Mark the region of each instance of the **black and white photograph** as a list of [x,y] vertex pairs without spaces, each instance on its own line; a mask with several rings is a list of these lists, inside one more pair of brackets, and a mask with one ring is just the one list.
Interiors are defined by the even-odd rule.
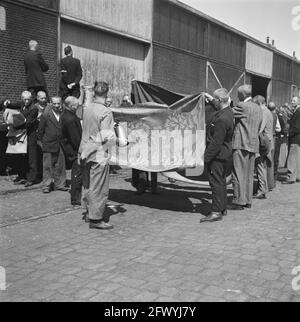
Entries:
[[98,316],[105,319],[200,319],[201,302],[300,302],[300,1],[294,0],[0,0],[0,302],[99,302]]

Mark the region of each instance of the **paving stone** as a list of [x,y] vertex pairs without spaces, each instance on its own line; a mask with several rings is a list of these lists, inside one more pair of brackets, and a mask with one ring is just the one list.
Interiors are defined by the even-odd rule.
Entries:
[[[137,198],[129,182],[123,180],[130,177],[130,173],[122,170],[125,176],[115,176],[111,182],[110,202],[123,205],[126,214],[117,214],[111,218],[115,228],[112,232],[92,231],[81,221],[81,209],[72,209],[68,212],[69,195],[56,193],[45,196],[39,191],[11,193],[9,197],[0,195],[0,223],[15,222],[28,213],[36,217],[59,210],[60,214],[29,222],[1,228],[0,235],[0,265],[6,268],[7,274],[8,292],[0,294],[0,301],[79,301],[108,302],[123,301],[163,301],[233,301],[237,302],[282,301],[295,302],[299,301],[299,294],[293,291],[291,285],[293,268],[300,265],[300,254],[299,247],[300,239],[299,218],[293,215],[299,211],[300,205],[299,197],[300,185],[296,185],[291,189],[281,185],[269,195],[267,202],[255,202],[248,216],[230,212],[223,222],[209,225],[199,225],[200,215],[194,214],[191,202],[198,204],[210,197],[206,193],[184,185],[170,187],[168,181],[162,178],[162,195],[154,198],[149,194]],[[9,210],[11,204],[15,204],[10,219],[5,215]],[[284,211],[287,215],[281,216]]]

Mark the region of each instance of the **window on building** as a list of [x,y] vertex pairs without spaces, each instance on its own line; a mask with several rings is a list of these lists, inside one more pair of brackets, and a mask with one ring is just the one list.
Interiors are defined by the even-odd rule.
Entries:
[[6,30],[6,12],[5,8],[0,6],[0,30]]

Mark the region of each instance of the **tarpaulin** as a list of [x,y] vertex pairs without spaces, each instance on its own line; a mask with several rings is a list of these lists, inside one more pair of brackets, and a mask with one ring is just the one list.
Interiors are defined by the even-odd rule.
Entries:
[[115,121],[120,122],[126,134],[129,144],[125,147],[116,147],[112,154],[112,162],[121,166],[151,172],[162,172],[176,170],[176,169],[197,168],[203,170],[204,166],[205,136],[205,107],[204,96],[200,93],[193,95],[186,96],[168,91],[159,87],[150,84],[134,81],[132,84],[132,99],[135,104],[130,108],[121,108],[123,107],[112,108],[114,115]]

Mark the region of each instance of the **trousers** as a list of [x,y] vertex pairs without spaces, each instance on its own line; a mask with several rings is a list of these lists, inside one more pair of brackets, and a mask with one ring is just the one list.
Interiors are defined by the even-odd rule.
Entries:
[[212,191],[212,212],[221,213],[227,209],[227,186],[226,182],[227,164],[225,161],[215,160],[208,165],[208,175],[209,181]]
[[65,159],[64,154],[62,148],[57,152],[55,153],[44,153],[43,156],[43,184],[44,188],[50,188],[53,182],[56,190],[58,190],[64,188],[66,183],[66,172]]
[[288,172],[288,181],[293,182],[297,181],[295,180],[300,180],[300,146],[297,144],[291,144],[290,148],[289,153],[287,164]]
[[267,158],[263,156],[261,156],[256,159],[256,167],[258,178],[258,189],[257,193],[267,195],[268,191],[269,193],[267,174]]
[[234,204],[243,206],[247,205],[251,205],[253,200],[254,173],[255,165],[255,154],[244,150],[234,150],[233,155],[233,185],[234,195],[233,202]]
[[82,165],[82,175],[83,185],[82,204],[84,208],[85,208],[89,215],[89,219],[95,221],[107,221],[107,218],[105,218],[105,211],[108,198],[109,194],[109,185],[110,179],[109,172],[110,166],[109,164],[103,165],[93,162],[88,163],[84,162]]

